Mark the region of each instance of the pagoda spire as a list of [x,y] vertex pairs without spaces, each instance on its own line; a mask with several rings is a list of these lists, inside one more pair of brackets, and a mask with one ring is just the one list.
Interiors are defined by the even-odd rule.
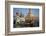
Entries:
[[29,9],[28,17],[29,15],[31,18],[32,14],[32,11],[33,10]]
[[29,14],[32,14],[32,12],[30,8],[29,10]]

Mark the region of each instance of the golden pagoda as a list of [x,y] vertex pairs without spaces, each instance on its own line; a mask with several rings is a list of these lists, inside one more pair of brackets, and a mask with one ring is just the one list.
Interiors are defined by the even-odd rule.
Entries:
[[29,9],[29,12],[25,18],[26,22],[31,23],[33,20],[34,22],[35,17],[32,13],[31,9]]

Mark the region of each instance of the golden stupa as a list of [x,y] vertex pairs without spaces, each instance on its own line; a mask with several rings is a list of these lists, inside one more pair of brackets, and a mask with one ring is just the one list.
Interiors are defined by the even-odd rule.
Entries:
[[26,22],[30,23],[35,20],[35,17],[32,13],[31,9],[29,9],[29,12],[25,18]]

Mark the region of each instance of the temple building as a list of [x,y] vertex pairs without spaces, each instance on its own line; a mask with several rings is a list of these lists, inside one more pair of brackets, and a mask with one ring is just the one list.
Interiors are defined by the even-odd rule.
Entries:
[[17,27],[18,25],[22,26],[26,26],[33,27],[35,25],[33,24],[37,24],[35,22],[36,18],[37,17],[32,14],[32,10],[30,8],[29,11],[27,15],[25,16],[21,14],[23,13],[16,13],[16,18],[15,16],[16,22],[17,25],[18,23]]
[[19,13],[16,13],[16,23],[26,22],[25,21],[25,19],[23,15],[22,14],[21,12],[19,16]]
[[29,9],[29,12],[25,18],[26,20],[30,21],[35,20],[35,16],[33,15],[31,9]]

